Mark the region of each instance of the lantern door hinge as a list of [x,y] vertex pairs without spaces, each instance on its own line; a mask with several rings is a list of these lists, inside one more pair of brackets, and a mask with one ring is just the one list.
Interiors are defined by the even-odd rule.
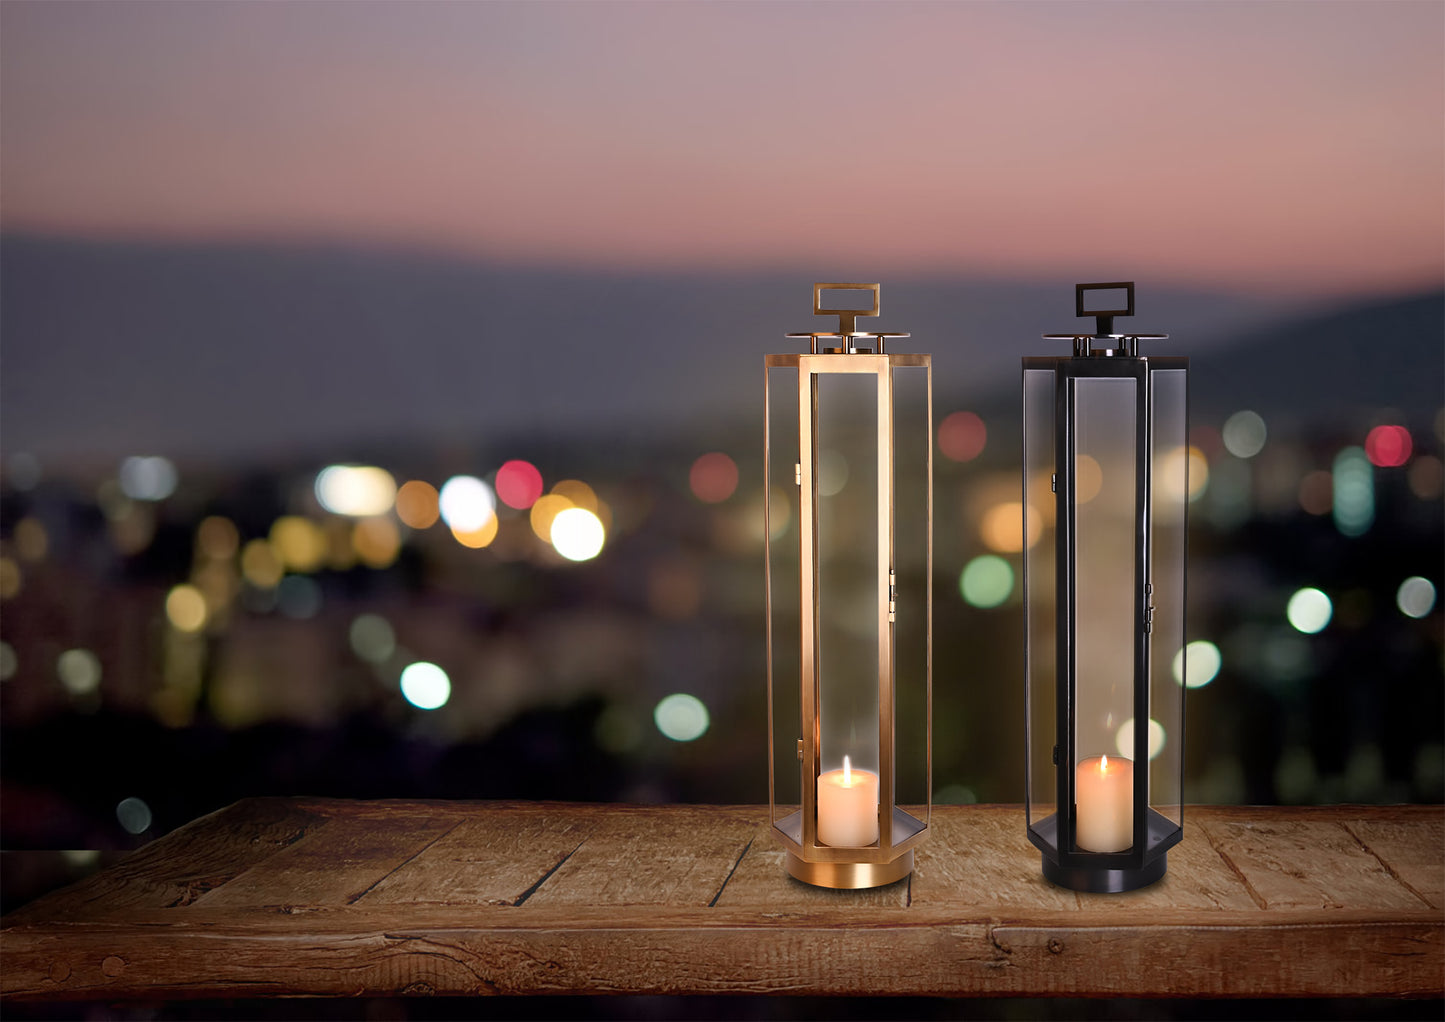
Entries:
[[1060,761],[1060,748],[1058,745],[1054,745],[1052,751],[1052,762],[1054,765],[1058,765]]
[[1051,473],[1051,492],[1057,492],[1057,473]]
[[896,620],[896,598],[897,594],[896,581],[896,570],[890,569],[889,574],[888,597],[888,619],[891,623]]
[[801,486],[802,480],[801,463],[795,463],[795,485]]
[[1152,633],[1152,627],[1155,608],[1152,602],[1152,596],[1153,588],[1152,583],[1146,583],[1145,590],[1145,602],[1143,626],[1146,634]]
[[804,758],[804,744],[803,739],[797,739],[797,754],[799,762],[802,762]]

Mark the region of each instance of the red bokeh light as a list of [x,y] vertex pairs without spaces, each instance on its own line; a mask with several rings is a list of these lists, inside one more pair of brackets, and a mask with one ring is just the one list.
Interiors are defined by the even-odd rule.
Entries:
[[1403,465],[1409,460],[1413,446],[1412,439],[1408,430],[1401,426],[1393,425],[1381,425],[1372,429],[1367,436],[1365,448],[1369,461],[1377,467],[1397,467]]
[[520,510],[530,508],[543,493],[543,479],[539,470],[528,462],[521,460],[512,460],[503,464],[496,473],[495,490],[499,499],[508,506]]
[[692,492],[700,500],[707,503],[719,503],[729,498],[735,492],[738,482],[738,469],[733,459],[721,452],[713,452],[701,456],[692,464],[689,481]]
[[983,451],[987,440],[986,426],[979,416],[971,412],[961,411],[950,414],[943,420],[938,429],[938,445],[943,454],[955,462],[969,462]]

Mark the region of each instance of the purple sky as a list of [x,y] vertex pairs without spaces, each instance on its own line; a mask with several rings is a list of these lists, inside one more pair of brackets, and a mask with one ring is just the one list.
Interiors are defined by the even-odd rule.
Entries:
[[0,207],[6,229],[119,238],[357,241],[459,252],[517,265],[638,270],[778,270],[869,280],[907,274],[1040,278],[1122,274],[1181,285],[1298,295],[1363,294],[1437,285],[1445,274],[1445,3],[1050,3],[37,3],[9,1],[0,6]]

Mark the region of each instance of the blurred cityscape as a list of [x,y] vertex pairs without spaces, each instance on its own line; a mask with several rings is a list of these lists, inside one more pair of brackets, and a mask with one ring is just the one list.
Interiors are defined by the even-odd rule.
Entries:
[[[787,351],[807,316],[785,316],[732,353],[759,391],[744,408],[645,413],[624,431],[570,426],[527,437],[518,431],[307,444],[270,456],[203,457],[186,444],[88,460],[4,446],[0,517],[0,843],[7,849],[125,850],[246,795],[760,803],[767,799],[760,350]],[[1288,316],[1193,347],[1193,323],[1142,322],[1177,334],[1168,351],[1193,356],[1189,579],[1185,801],[1200,803],[1440,802],[1445,784],[1445,703],[1442,699],[1442,298],[1438,293]],[[1035,334],[987,339],[1013,368],[962,385],[945,373],[936,394],[934,799],[939,803],[1022,802],[1024,757],[1020,561],[1023,543],[1017,356],[1052,353]],[[32,348],[55,345],[18,302],[7,310],[6,403],[31,386]],[[938,323],[911,343],[967,366],[980,341]],[[1059,289],[1044,325],[1068,330],[1070,289]],[[685,393],[707,388],[683,365],[668,387]]]

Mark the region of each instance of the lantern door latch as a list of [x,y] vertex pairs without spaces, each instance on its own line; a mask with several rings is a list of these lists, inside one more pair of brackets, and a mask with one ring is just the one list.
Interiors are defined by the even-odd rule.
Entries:
[[804,761],[804,743],[802,738],[797,739],[797,754],[799,762]]
[[889,572],[888,597],[888,620],[894,623],[896,612],[896,598],[897,594],[896,579],[896,571],[891,568]]
[[802,480],[801,463],[795,463],[795,485],[801,486]]
[[1152,627],[1155,608],[1152,602],[1152,596],[1153,588],[1152,583],[1146,583],[1145,590],[1145,601],[1143,625],[1146,634],[1152,633]]

